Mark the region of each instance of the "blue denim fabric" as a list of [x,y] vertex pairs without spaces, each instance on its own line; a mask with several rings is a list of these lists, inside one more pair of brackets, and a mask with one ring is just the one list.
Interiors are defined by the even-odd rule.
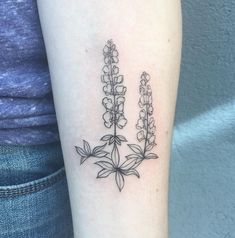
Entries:
[[0,223],[0,238],[72,238],[73,234],[71,213],[67,186],[60,143],[53,143],[51,144],[36,146],[0,146]]

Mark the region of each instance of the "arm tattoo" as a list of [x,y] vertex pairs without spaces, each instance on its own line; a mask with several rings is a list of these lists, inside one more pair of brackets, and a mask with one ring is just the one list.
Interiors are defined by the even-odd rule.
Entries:
[[139,90],[140,96],[138,104],[140,108],[139,117],[136,124],[138,144],[127,144],[131,152],[122,160],[119,151],[119,147],[128,142],[125,136],[121,135],[119,131],[123,129],[127,123],[127,120],[124,114],[125,95],[127,89],[123,84],[124,76],[119,73],[118,60],[118,52],[114,43],[109,39],[103,50],[104,61],[103,74],[101,78],[103,85],[103,91],[105,95],[102,101],[105,111],[103,115],[104,126],[112,132],[105,135],[100,139],[104,144],[97,146],[92,149],[89,143],[85,140],[83,140],[83,147],[75,146],[77,152],[80,157],[80,164],[83,164],[87,159],[92,157],[97,159],[95,163],[100,169],[97,175],[97,178],[106,178],[111,175],[114,175],[116,184],[120,192],[121,192],[124,186],[126,176],[133,175],[140,179],[139,173],[137,169],[144,160],[157,159],[157,155],[150,151],[156,146],[155,137],[155,129],[156,131],[155,121],[153,116],[152,93],[151,87],[149,83],[150,79],[150,75],[144,71],[141,75]]

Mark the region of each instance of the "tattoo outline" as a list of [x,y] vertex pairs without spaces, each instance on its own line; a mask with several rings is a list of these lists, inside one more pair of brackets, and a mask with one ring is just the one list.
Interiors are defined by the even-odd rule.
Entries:
[[99,160],[93,163],[100,168],[96,179],[105,178],[114,173],[116,185],[121,193],[125,183],[125,176],[134,175],[138,178],[141,178],[137,168],[144,160],[157,159],[157,155],[151,152],[155,145],[155,133],[156,129],[155,122],[153,115],[152,94],[150,83],[149,85],[150,76],[147,72],[142,72],[139,89],[140,96],[139,103],[140,111],[136,126],[137,131],[137,141],[140,143],[144,143],[143,148],[137,144],[127,144],[131,151],[131,154],[126,155],[124,161],[121,161],[121,158],[119,148],[122,144],[128,142],[124,135],[117,134],[118,130],[122,130],[128,122],[124,114],[125,95],[127,88],[123,85],[124,77],[123,75],[119,74],[119,68],[117,65],[119,61],[119,54],[113,41],[109,40],[103,49],[104,63],[104,67],[102,68],[103,74],[100,81],[104,84],[103,89],[105,96],[102,101],[105,111],[102,116],[104,122],[104,126],[108,129],[113,129],[112,134],[106,134],[99,140],[105,143],[95,147],[92,149],[89,143],[85,140],[83,140],[83,147],[75,146],[76,151],[80,157],[80,163],[81,165],[89,158],[93,157]]

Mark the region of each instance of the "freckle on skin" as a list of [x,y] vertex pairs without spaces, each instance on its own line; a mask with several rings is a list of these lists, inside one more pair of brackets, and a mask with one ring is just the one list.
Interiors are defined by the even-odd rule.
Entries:
[[165,134],[168,135],[169,131],[167,130],[166,129]]
[[171,39],[169,37],[168,42],[169,44],[171,40]]

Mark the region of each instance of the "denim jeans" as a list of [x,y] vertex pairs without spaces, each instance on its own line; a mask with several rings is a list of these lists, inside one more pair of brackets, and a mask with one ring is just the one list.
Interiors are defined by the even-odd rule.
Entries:
[[72,238],[73,234],[71,214],[67,185],[60,144],[58,143],[36,146],[0,146],[0,238]]

